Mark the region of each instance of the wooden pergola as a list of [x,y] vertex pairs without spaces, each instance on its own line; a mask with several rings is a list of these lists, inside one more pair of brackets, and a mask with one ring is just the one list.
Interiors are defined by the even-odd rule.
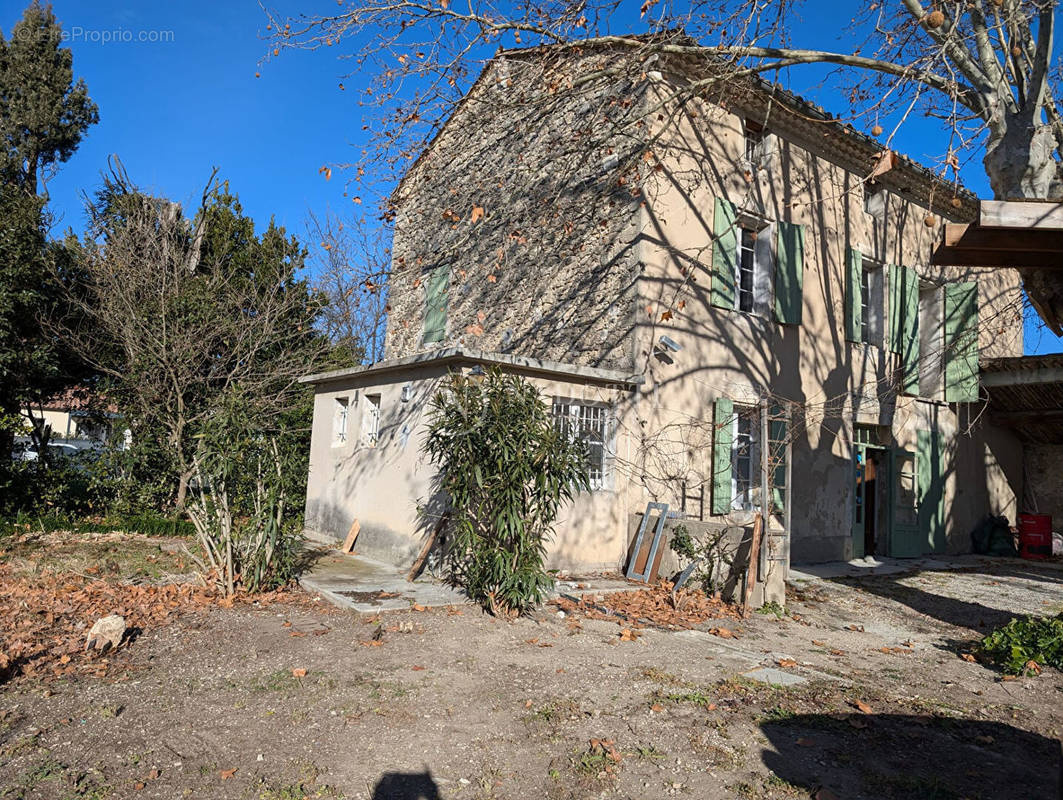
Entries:
[[978,220],[969,224],[946,224],[943,239],[933,254],[931,263],[942,266],[974,266],[1052,269],[1063,269],[1063,203],[1051,201],[999,201],[981,200],[979,204]]

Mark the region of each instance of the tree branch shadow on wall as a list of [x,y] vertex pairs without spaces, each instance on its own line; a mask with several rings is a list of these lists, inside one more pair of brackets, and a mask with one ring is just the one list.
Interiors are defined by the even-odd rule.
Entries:
[[874,797],[883,800],[915,798],[945,798],[978,797],[987,800],[1058,797],[1063,786],[1061,742],[1000,722],[915,715],[844,714],[806,714],[762,723],[761,729],[773,748],[762,751],[763,762],[778,777],[796,786],[813,791],[822,788],[838,797]]
[[413,773],[393,772],[385,773],[377,783],[373,791],[372,800],[441,800],[442,797],[430,771],[426,768],[424,772]]

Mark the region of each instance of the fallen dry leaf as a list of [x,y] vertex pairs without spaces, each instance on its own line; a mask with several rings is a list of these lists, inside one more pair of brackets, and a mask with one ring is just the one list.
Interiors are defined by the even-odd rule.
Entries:
[[307,674],[307,668],[295,668],[290,671],[294,677],[299,678],[305,677]]
[[650,710],[653,712],[660,712],[664,710],[664,706],[658,703],[656,703],[651,706]]
[[233,778],[238,770],[238,768],[233,768],[225,770],[220,770],[219,773],[221,780],[228,780]]
[[412,605],[412,610],[416,612],[423,612],[428,609],[424,606],[416,603]]
[[421,665],[414,665],[410,667],[412,671],[423,671],[427,668],[426,667]]
[[822,647],[826,647],[827,643],[822,641],[816,640],[811,640],[811,643],[815,646]]
[[133,786],[134,790],[139,791],[144,789],[146,785],[143,781],[136,781]]
[[621,641],[636,641],[638,638],[638,632],[628,628],[622,628],[619,633],[619,637]]
[[793,659],[789,658],[782,658],[777,661],[777,665],[784,668],[793,667],[797,667],[797,661]]
[[968,662],[976,662],[976,658],[973,654],[969,653],[961,653],[960,656],[962,659]]
[[379,647],[383,644],[382,640],[370,640],[368,641],[361,641],[360,644],[366,647]]
[[864,632],[864,626],[852,624],[847,626],[846,625],[846,629],[851,631],[858,632]]
[[873,713],[871,706],[864,702],[860,700],[854,700],[851,704],[860,711],[865,714],[869,714]]

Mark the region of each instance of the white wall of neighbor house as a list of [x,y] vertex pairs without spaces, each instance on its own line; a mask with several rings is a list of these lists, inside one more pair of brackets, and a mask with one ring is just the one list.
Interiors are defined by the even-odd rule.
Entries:
[[[361,525],[357,546],[357,552],[396,564],[408,564],[416,557],[439,511],[439,498],[433,486],[434,468],[422,451],[430,415],[430,400],[447,371],[445,367],[426,365],[402,372],[342,379],[316,386],[305,526],[310,535],[327,540],[342,540],[355,518]],[[616,468],[616,462],[627,457],[631,447],[626,432],[633,398],[632,391],[579,382],[560,381],[531,377],[548,404],[557,400],[569,408],[587,406],[603,409],[609,422],[605,473],[592,491],[580,493],[574,501],[563,508],[548,550],[548,566],[563,569],[617,569],[626,550],[627,516],[633,490],[626,474]],[[367,434],[366,421],[380,414],[375,444]],[[423,506],[428,516],[418,513]]]

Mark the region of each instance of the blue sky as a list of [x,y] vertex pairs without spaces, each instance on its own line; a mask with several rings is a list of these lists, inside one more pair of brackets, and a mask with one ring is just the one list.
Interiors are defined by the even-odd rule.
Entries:
[[[363,115],[353,100],[359,81],[345,76],[350,63],[337,59],[337,51],[287,52],[266,62],[265,17],[256,0],[173,0],[166,2],[87,0],[53,0],[54,11],[70,38],[75,74],[85,79],[100,110],[100,123],[92,128],[75,155],[48,185],[52,211],[60,217],[54,232],[83,228],[82,193],[96,187],[109,155],[118,153],[133,179],[144,188],[190,204],[195,203],[215,165],[261,228],[272,217],[303,240],[307,210],[347,212],[352,200],[343,196],[344,176],[335,173],[329,182],[317,171],[323,165],[357,158]],[[848,45],[822,19],[838,19],[838,3],[811,0],[795,24],[795,39],[806,46],[834,49]],[[916,159],[925,160],[940,152],[941,130],[933,123],[919,119],[906,124],[895,145]],[[794,70],[789,75],[792,87],[831,111],[844,111],[840,102],[815,86],[817,72]],[[1033,322],[1026,323],[1027,352],[1063,352],[1063,341]],[[0,0],[0,28],[8,34],[26,4],[23,0]],[[966,185],[982,197],[991,194],[977,159],[962,172]],[[302,10],[328,12],[331,0],[304,0]],[[628,21],[637,28],[639,2],[632,0]]]

